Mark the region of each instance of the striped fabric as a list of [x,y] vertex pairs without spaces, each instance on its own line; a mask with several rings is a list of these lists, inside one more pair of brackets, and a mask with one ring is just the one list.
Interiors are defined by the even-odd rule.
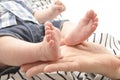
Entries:
[[[112,80],[102,75],[98,74],[91,73],[77,72],[78,71],[72,72],[57,72],[49,73],[43,74],[45,73],[40,73],[36,75],[29,79],[25,77],[25,75],[19,71],[17,73],[13,74],[8,74],[0,77],[0,80]],[[108,49],[113,52],[114,55],[120,55],[120,41],[116,39],[112,36],[106,33],[95,33],[91,35],[91,37],[86,41],[91,42],[98,43],[104,46]]]

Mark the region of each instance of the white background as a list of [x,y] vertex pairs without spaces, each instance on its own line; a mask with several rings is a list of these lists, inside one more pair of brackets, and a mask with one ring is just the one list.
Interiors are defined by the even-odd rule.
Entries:
[[96,32],[101,32],[108,33],[114,36],[119,39],[120,39],[120,0],[61,0],[66,6],[66,11],[62,14],[64,18],[68,19],[74,22],[76,22],[80,20],[85,14],[88,10],[92,9],[97,13],[99,20],[99,24],[97,29]]

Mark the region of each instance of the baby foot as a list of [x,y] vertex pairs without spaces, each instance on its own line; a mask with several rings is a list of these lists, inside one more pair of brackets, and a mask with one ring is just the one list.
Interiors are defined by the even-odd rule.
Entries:
[[64,43],[67,45],[75,45],[81,43],[87,39],[95,30],[98,24],[98,19],[96,14],[93,10],[89,10],[91,11],[88,11],[83,19],[79,21],[79,22],[75,28],[69,33],[68,34],[65,38]]
[[60,31],[56,28],[49,22],[46,22],[45,25],[45,36],[43,41],[41,45],[42,46],[40,50],[41,54],[40,58],[41,56],[40,60],[44,61],[48,61],[49,59],[49,61],[58,60],[56,59],[60,58],[60,47],[59,49],[60,41]]

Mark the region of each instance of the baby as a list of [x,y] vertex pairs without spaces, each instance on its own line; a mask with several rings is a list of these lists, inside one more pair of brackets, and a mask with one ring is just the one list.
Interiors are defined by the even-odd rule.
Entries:
[[[55,1],[51,7],[41,12],[42,11],[36,11],[34,12],[30,11],[26,5],[24,0],[10,0],[12,1],[3,0],[0,5],[2,9],[0,9],[0,13],[1,12],[5,11],[7,13],[0,16],[0,21],[4,21],[4,19],[9,19],[3,17],[9,17],[4,15],[11,15],[12,18],[8,18],[11,19],[6,21],[13,22],[17,22],[14,24],[7,24],[7,26],[3,25],[0,27],[2,27],[0,30],[0,46],[1,44],[0,51],[0,61],[1,65],[5,65],[18,66],[28,63],[32,63],[38,61],[51,61],[58,60],[60,57],[61,59],[60,50],[60,44],[62,44],[72,46],[81,43],[87,39],[94,31],[96,28],[98,24],[98,19],[96,13],[92,10],[88,11],[82,20],[81,19],[77,25],[72,23],[68,21],[60,21],[62,20],[56,21],[54,20],[50,22],[46,22],[47,20],[51,20],[55,18],[58,15],[65,10],[65,7],[63,3],[58,0],[55,0]],[[27,16],[26,14],[22,15],[20,14],[26,13],[27,11]],[[44,25],[42,24],[40,23],[44,23]],[[0,23],[3,24],[3,22]],[[61,31],[59,30],[60,28],[61,30]],[[12,7],[7,7],[10,6]],[[45,36],[44,34],[45,32]]]

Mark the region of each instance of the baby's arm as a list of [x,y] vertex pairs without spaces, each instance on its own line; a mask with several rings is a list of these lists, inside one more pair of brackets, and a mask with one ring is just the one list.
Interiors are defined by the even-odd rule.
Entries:
[[65,9],[65,7],[63,3],[58,0],[55,0],[55,1],[51,6],[50,8],[42,10],[42,11],[39,10],[34,12],[34,14],[35,18],[40,22],[38,23],[43,23],[49,20],[52,20],[62,13]]

